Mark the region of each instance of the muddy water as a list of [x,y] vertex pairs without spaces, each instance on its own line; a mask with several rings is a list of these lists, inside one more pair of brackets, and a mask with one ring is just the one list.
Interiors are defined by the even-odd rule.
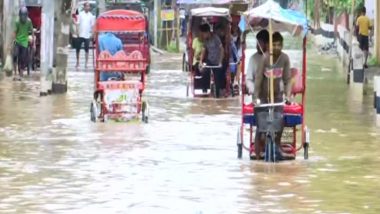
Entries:
[[248,161],[246,153],[243,160],[236,160],[236,131],[239,124],[239,101],[235,99],[219,100],[186,98],[186,75],[180,71],[181,55],[155,56],[155,65],[150,76],[146,95],[151,107],[149,124],[122,124],[118,123],[94,124],[89,120],[89,106],[93,85],[92,73],[84,71],[69,72],[69,92],[65,95],[38,98],[39,82],[32,78],[20,82],[2,81],[0,87],[0,213],[198,213],[380,213],[380,207],[380,139],[380,132],[375,125],[371,97],[365,97],[363,102],[355,102],[350,88],[345,85],[345,78],[334,58],[309,55],[308,97],[307,104],[307,122],[312,131],[310,160],[303,161],[300,154],[296,161],[280,163],[275,165]]

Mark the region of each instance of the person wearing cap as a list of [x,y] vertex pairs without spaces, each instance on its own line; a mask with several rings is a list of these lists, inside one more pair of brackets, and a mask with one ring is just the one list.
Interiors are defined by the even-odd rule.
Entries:
[[23,71],[27,65],[28,53],[29,38],[29,34],[32,34],[32,38],[34,38],[34,34],[33,27],[32,23],[28,16],[28,11],[26,7],[22,7],[19,12],[19,19],[15,24],[15,28],[14,35],[15,41],[13,54],[14,68],[14,72],[16,77],[17,75],[16,67],[18,67],[19,76],[22,77],[23,75]]

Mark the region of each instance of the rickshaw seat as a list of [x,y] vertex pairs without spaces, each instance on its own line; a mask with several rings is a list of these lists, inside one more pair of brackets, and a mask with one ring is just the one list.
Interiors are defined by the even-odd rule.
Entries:
[[296,95],[297,94],[302,94],[304,91],[304,87],[302,73],[297,70],[299,69],[295,68],[291,68],[291,73],[293,84],[292,90],[292,94]]
[[[284,106],[284,118],[283,116],[285,128],[286,127],[294,127],[298,125],[302,124],[303,119],[303,115],[302,110],[303,112],[303,106],[297,103],[293,103],[293,104]],[[245,124],[249,124],[253,126],[256,126],[256,116],[254,113],[254,109],[253,104],[248,104],[250,105],[244,105],[243,112],[244,116],[243,117],[243,121]]]
[[[302,124],[303,118],[303,107],[301,104],[297,103],[293,103],[290,105],[285,105],[284,108],[284,123],[286,127],[293,127]],[[299,73],[297,68],[291,68],[291,73],[293,84],[292,91],[292,95],[301,94],[304,92],[304,86],[302,76],[300,72]],[[244,122],[245,124],[249,124],[255,126],[256,124],[256,116],[254,110],[254,105],[252,104],[248,104],[243,106],[243,115]]]
[[[303,106],[301,104],[295,103],[290,104],[292,105],[285,105],[284,108],[284,114],[293,114],[302,115],[303,111]],[[244,105],[243,110],[243,114],[254,114],[254,105],[252,104],[247,104],[249,105]]]
[[145,70],[146,63],[139,62],[133,61],[129,62],[128,60],[144,60],[143,54],[139,50],[135,50],[130,53],[131,54],[126,54],[125,51],[119,51],[112,55],[106,50],[101,52],[100,53],[98,57],[99,60],[112,60],[110,61],[103,61],[97,62],[98,64],[98,68],[105,70],[109,69],[114,70],[124,71],[130,69],[138,69]]

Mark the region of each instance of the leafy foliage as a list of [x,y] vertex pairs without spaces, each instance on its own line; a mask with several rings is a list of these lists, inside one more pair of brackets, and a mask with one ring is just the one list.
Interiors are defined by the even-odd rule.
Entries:
[[[307,3],[308,10],[308,14],[310,17],[314,17],[314,14],[316,10],[320,11],[321,17],[325,16],[328,14],[329,8],[333,8],[335,14],[339,14],[343,12],[347,12],[350,13],[351,11],[352,4],[352,0],[320,0],[320,8],[314,8],[315,2],[317,0],[304,0],[308,2]],[[355,11],[356,11],[364,5],[364,0],[355,0]]]

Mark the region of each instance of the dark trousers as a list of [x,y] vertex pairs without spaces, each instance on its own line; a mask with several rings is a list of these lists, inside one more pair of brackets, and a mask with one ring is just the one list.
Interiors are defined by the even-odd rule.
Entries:
[[195,63],[197,64],[193,65],[193,68],[195,72],[195,75],[199,77],[199,76],[203,77],[199,79],[197,78],[195,79],[194,86],[195,89],[201,89],[205,90],[209,89],[210,83],[210,71],[206,70],[202,72],[199,69],[199,63]]
[[83,42],[84,44],[84,48],[86,53],[90,53],[89,52],[90,39],[83,38],[79,37],[81,38],[78,38],[74,40],[75,44],[74,45],[77,53],[79,53]]
[[[225,71],[224,67],[222,65],[222,68],[218,68],[206,69],[208,70],[207,72],[211,73],[211,69],[213,72],[214,77],[215,91],[216,89],[215,94],[217,98],[220,97],[220,91],[221,89],[225,89],[226,82],[226,78]],[[217,66],[217,65],[209,63],[207,63],[207,65],[212,66]]]
[[17,43],[15,43],[13,54],[13,61],[15,65],[17,62],[19,74],[22,75],[21,71],[27,66],[28,58],[28,48],[21,45]]

